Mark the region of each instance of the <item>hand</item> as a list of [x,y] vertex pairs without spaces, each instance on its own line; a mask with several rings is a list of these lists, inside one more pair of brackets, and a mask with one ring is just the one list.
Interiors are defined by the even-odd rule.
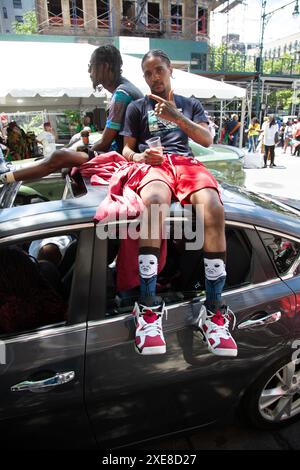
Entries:
[[176,122],[179,120],[182,115],[181,114],[178,110],[175,103],[173,94],[173,90],[170,90],[168,98],[168,100],[166,100],[156,95],[150,94],[149,97],[158,102],[155,106],[154,111],[156,115],[160,117],[169,121]]
[[139,154],[137,153],[134,155],[133,160],[136,163],[145,163],[153,166],[158,165],[159,165],[163,162],[164,158],[161,152],[161,149],[157,148],[151,148],[153,149],[147,148],[144,152]]

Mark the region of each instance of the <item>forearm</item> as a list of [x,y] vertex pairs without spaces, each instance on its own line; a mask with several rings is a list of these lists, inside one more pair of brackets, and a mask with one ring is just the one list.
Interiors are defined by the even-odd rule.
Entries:
[[205,147],[209,147],[213,142],[211,134],[208,127],[206,128],[192,121],[186,117],[182,115],[176,121],[176,123],[184,133],[188,135],[188,137]]
[[103,139],[101,139],[95,143],[92,147],[92,151],[93,150],[97,152],[107,152],[109,150],[110,146],[111,145],[103,141]]
[[132,147],[127,144],[126,144],[123,149],[122,154],[128,161],[134,161],[134,157],[140,155],[139,153],[135,152],[135,151]]

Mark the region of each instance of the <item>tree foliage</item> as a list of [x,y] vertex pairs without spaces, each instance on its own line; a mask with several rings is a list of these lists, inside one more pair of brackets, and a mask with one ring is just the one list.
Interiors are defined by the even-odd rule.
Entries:
[[35,11],[28,11],[24,14],[23,18],[23,22],[18,21],[12,22],[12,26],[16,34],[37,34],[38,32],[38,28],[36,15]]

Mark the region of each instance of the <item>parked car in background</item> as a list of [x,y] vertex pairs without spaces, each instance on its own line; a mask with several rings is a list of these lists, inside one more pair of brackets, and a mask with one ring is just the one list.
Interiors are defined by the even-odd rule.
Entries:
[[[141,357],[134,352],[134,320],[131,312],[135,296],[124,302],[116,290],[114,261],[118,252],[118,240],[98,238],[93,218],[97,207],[106,195],[107,187],[92,187],[78,175],[76,180],[66,179],[63,199],[12,207],[19,191],[17,184],[1,188],[2,196],[6,194],[7,208],[0,210],[0,249],[16,245],[26,251],[33,240],[68,235],[72,240],[57,268],[60,285],[67,307],[67,317],[56,323],[46,323],[41,317],[41,324],[35,328],[26,327],[26,315],[22,329],[8,334],[0,330],[0,449],[74,448],[109,449],[122,446],[133,446],[143,441],[193,429],[215,422],[226,413],[239,407],[253,424],[273,430],[300,418],[300,367],[297,361],[300,338],[300,217],[286,206],[225,183],[221,185],[226,217],[227,259],[227,277],[224,299],[236,314],[235,338],[240,349],[237,358],[219,357],[209,353],[196,326],[196,321],[204,293],[204,276],[201,251],[177,250],[172,237],[168,241],[167,263],[161,275],[165,279],[160,294],[165,300],[168,313],[163,320],[168,352],[164,355]],[[172,230],[190,214],[177,203],[172,203],[169,223]],[[7,312],[7,322],[14,321]]]

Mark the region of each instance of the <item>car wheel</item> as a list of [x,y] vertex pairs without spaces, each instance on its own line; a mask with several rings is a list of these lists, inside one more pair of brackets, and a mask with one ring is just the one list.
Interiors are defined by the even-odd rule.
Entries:
[[298,364],[289,357],[281,360],[271,367],[258,379],[253,383],[246,393],[242,401],[242,408],[247,417],[255,426],[266,429],[274,429],[282,427],[295,421],[300,419],[300,364]]

